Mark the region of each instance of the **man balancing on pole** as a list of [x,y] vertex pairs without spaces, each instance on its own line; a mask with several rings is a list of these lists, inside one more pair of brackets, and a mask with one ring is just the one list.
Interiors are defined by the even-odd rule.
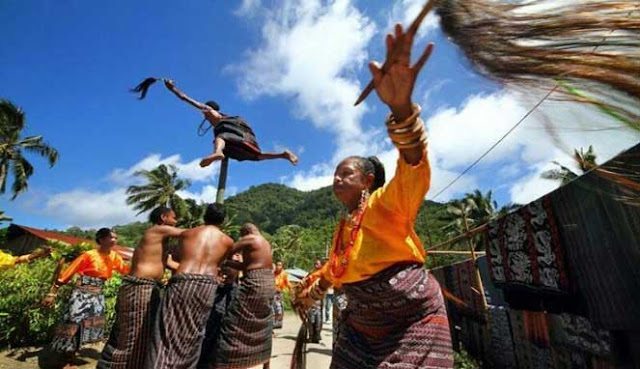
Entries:
[[[231,116],[221,113],[219,105],[214,101],[202,103],[191,98],[177,88],[173,80],[165,78],[163,80],[166,87],[178,97],[201,111],[205,118],[214,129],[214,152],[200,161],[200,166],[205,167],[218,160],[228,157],[240,161],[248,160],[253,161],[258,161],[274,159],[286,159],[296,166],[299,158],[288,149],[281,152],[262,152],[259,146],[252,128],[241,118],[237,116]],[[132,90],[132,92],[140,93],[140,100],[145,97],[149,87],[159,79],[156,78],[148,78]]]

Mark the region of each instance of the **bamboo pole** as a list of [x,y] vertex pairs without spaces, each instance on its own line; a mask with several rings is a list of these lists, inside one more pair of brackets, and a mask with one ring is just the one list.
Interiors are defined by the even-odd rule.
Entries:
[[217,190],[216,203],[222,204],[224,201],[224,192],[225,194],[227,175],[229,158],[225,157],[222,161],[219,176],[218,186]]
[[[428,254],[441,254],[466,255],[470,255],[472,251],[456,250],[432,250],[428,251]],[[487,253],[483,251],[476,251],[475,254],[478,255],[484,255]]]
[[461,240],[468,238],[476,233],[481,232],[485,230],[487,226],[486,222],[485,224],[479,226],[473,229],[467,231],[446,241],[429,248],[425,250],[429,252],[433,250],[448,246]]
[[[470,251],[470,255],[473,262],[475,274],[475,278],[477,283],[478,291],[480,293],[485,314],[486,314],[488,310],[488,306],[484,289],[478,265],[477,260],[476,254],[473,242],[471,237],[467,237],[467,242],[469,246]],[[465,212],[463,210],[462,214],[463,220],[463,224],[466,234],[470,234],[467,217]]]

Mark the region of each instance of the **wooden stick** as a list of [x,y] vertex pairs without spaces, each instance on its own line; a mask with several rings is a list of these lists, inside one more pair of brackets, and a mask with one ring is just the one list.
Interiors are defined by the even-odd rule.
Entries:
[[222,161],[221,166],[219,177],[217,193],[216,199],[216,203],[222,204],[224,201],[224,195],[226,187],[226,183],[228,168],[229,157],[225,157]]
[[[445,250],[432,250],[427,252],[429,253],[427,254],[452,254],[457,255],[455,254],[464,255],[470,255],[472,251]],[[481,251],[476,251],[475,253],[479,255],[483,255],[487,252]]]
[[442,248],[451,244],[467,238],[477,233],[481,232],[485,230],[487,226],[486,222],[485,224],[479,226],[452,238],[446,241],[431,247],[426,250],[426,251],[430,252],[433,250],[437,249]]
[[[409,29],[414,35],[417,31],[417,30],[424,19],[434,6],[435,4],[435,0],[429,0],[425,5],[421,11],[411,24]],[[369,83],[362,92],[353,106],[356,106],[366,99],[369,94],[373,91],[374,87],[374,82],[372,78]],[[386,59],[382,67],[382,71],[386,72],[391,62]],[[396,44],[394,48],[394,52],[396,47],[401,47]]]

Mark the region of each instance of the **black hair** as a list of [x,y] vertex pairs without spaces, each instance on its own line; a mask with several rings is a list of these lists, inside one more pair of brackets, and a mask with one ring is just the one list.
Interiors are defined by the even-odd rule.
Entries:
[[162,224],[162,215],[164,215],[172,211],[173,210],[169,208],[164,206],[160,206],[152,210],[149,216],[149,221],[154,224],[158,225]]
[[95,235],[95,239],[96,243],[100,244],[100,240],[105,237],[110,236],[113,231],[109,228],[102,228],[98,230]]
[[212,100],[205,102],[205,106],[206,105],[212,108],[217,111],[221,110],[220,109],[220,107],[218,103]]
[[240,231],[240,235],[243,236],[252,233],[253,230],[258,228],[252,223],[246,223],[241,227]]
[[355,161],[357,167],[364,175],[373,174],[374,178],[373,183],[369,189],[370,193],[383,186],[385,182],[385,170],[383,165],[380,161],[376,156],[365,157],[355,156],[347,158]]
[[221,225],[224,221],[226,217],[226,212],[225,207],[221,204],[216,203],[212,203],[207,206],[203,219],[206,225],[217,225],[215,226]]

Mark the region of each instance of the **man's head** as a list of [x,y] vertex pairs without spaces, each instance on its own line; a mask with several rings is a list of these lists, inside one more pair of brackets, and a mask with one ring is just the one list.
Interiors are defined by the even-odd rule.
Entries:
[[216,111],[218,111],[220,110],[220,106],[215,101],[211,100],[209,101],[208,101],[204,104],[210,107]]
[[149,216],[149,220],[152,224],[157,225],[164,225],[175,226],[177,222],[176,214],[173,210],[167,207],[161,206],[156,208],[151,212]]
[[283,262],[282,260],[278,260],[276,263],[276,271],[279,272],[283,270]]
[[240,230],[240,236],[245,236],[251,234],[259,234],[259,230],[258,229],[254,224],[250,223],[247,223],[243,225]]
[[98,245],[105,247],[112,247],[116,245],[117,240],[117,236],[115,232],[108,228],[101,228],[96,232],[95,239]]
[[322,268],[323,264],[321,260],[320,259],[316,259],[314,265],[315,269],[319,269]]
[[221,204],[216,203],[212,203],[207,206],[203,219],[205,224],[208,225],[220,226],[224,221],[226,217],[226,212],[224,206]]

